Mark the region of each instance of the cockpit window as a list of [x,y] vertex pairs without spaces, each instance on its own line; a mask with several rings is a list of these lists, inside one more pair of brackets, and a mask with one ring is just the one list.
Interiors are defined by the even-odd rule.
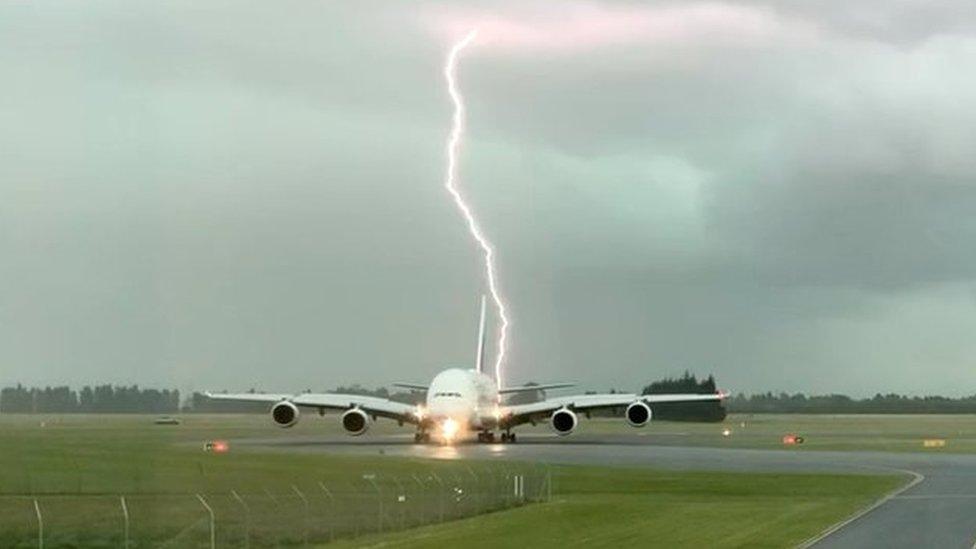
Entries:
[[438,392],[434,394],[435,399],[437,397],[449,397],[460,398],[461,394],[457,392]]

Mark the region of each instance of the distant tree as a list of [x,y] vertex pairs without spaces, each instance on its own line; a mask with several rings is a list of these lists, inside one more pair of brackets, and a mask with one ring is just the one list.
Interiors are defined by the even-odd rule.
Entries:
[[[656,403],[651,406],[654,419],[678,421],[689,421],[716,422],[724,420],[727,414],[726,410],[721,402],[713,401],[694,402]],[[642,394],[646,395],[655,394],[716,394],[716,383],[714,378],[711,374],[705,380],[699,381],[696,376],[686,370],[680,378],[667,378],[653,382],[643,388]]]

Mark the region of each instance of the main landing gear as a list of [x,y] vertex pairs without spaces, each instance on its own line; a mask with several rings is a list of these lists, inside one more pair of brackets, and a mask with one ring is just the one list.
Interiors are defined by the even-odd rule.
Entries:
[[[496,438],[495,433],[490,431],[483,431],[478,433],[477,438],[478,442],[483,443],[496,443]],[[417,431],[414,436],[414,442],[418,444],[425,444],[431,442],[431,436],[429,432],[423,432]],[[500,435],[500,443],[516,443],[516,434],[509,432],[502,432]]]
[[[478,432],[478,442],[487,443],[494,443],[496,439],[495,437],[495,433],[491,431]],[[507,431],[500,433],[500,442],[505,443],[512,443],[516,442],[516,435],[513,433]]]

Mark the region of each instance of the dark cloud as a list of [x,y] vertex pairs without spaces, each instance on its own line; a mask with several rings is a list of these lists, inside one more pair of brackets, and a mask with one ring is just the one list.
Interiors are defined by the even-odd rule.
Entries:
[[[491,3],[487,5],[281,4],[263,6],[168,4],[39,7],[15,2],[1,7],[0,69],[5,85],[0,103],[0,284],[0,355],[4,382],[141,382],[195,387],[290,389],[425,378],[444,366],[471,362],[477,295],[483,288],[479,258],[441,185],[449,110],[440,71],[446,43],[438,25],[491,9],[491,28],[512,33],[473,49],[460,68],[470,116],[461,179],[499,252],[502,281],[513,315],[511,379],[574,379],[594,388],[633,387],[651,378],[687,369],[717,373],[725,386],[742,390],[965,392],[973,358],[976,182],[975,85],[976,44],[966,4],[819,4],[815,7],[741,3],[571,4],[569,20],[546,16],[552,3]],[[602,31],[556,40],[552,29],[578,33],[597,20]]]

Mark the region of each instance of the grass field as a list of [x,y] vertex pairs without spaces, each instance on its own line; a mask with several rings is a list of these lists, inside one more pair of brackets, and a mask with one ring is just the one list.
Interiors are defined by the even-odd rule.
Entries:
[[[575,435],[560,440],[571,444],[574,436],[612,435],[648,437],[651,442],[669,445],[765,449],[781,449],[791,451],[829,450],[846,451],[878,451],[940,453],[976,453],[976,415],[816,415],[794,414],[732,414],[722,423],[651,422],[646,428],[633,429],[620,418],[602,418],[582,419]],[[188,423],[171,433],[156,427],[151,440],[158,440],[161,432],[171,440],[196,443],[209,437],[240,438],[256,437],[268,439],[302,436],[345,437],[335,416],[304,416],[297,426],[285,430],[273,428],[264,415],[232,415],[228,416],[184,416]],[[398,434],[408,438],[412,432],[409,426],[399,427],[390,421],[380,421],[374,425],[366,436]],[[548,424],[519,426],[518,433],[552,435]],[[782,437],[789,433],[802,435],[805,443],[795,446],[783,446]],[[939,448],[924,448],[922,442],[927,439],[943,439],[947,445]],[[69,415],[48,424],[69,428],[75,420]],[[41,418],[19,420],[39,425]],[[722,435],[725,429],[731,430],[729,436]]]
[[[0,547],[36,547],[35,497],[43,513],[46,547],[118,547],[123,540],[120,496],[125,496],[131,523],[132,547],[194,547],[208,544],[208,514],[194,495],[201,494],[216,512],[218,545],[239,547],[248,534],[251,546],[300,544],[307,535],[312,542],[363,534],[348,544],[392,543],[418,547],[455,540],[471,546],[499,545],[510,533],[544,547],[555,540],[594,544],[627,541],[658,545],[786,546],[811,536],[902,482],[899,477],[690,473],[582,467],[554,467],[546,471],[533,464],[462,462],[395,458],[383,455],[301,455],[234,445],[226,455],[203,452],[206,440],[338,433],[335,418],[306,418],[293,430],[281,431],[259,416],[186,416],[180,426],[155,426],[148,416],[0,416]],[[777,446],[781,419],[750,430],[751,439],[717,435],[720,425],[658,423],[643,431],[648,436],[677,437],[684,443]],[[553,500],[522,506],[511,495],[510,475],[525,475],[527,497],[543,501],[551,477]],[[583,424],[584,429],[614,432],[621,424],[602,420]],[[381,527],[386,530],[414,527],[387,538],[368,533]],[[395,425],[378,424],[378,432],[401,432]],[[428,526],[443,519],[451,522]]]
[[404,548],[457,546],[472,547],[599,547],[642,546],[669,547],[791,547],[819,533],[904,481],[896,477],[699,473],[670,473],[643,470],[557,467],[556,496],[548,502],[387,535],[367,537],[339,544],[343,546]]
[[[653,422],[649,427],[637,431],[636,435],[651,437],[664,444],[691,446],[772,449],[779,448],[794,451],[824,450],[947,453],[976,453],[976,415],[842,415],[732,414],[725,422],[712,424],[703,423]],[[578,434],[597,433],[603,434],[614,433],[634,435],[635,431],[621,420],[595,419],[581,422]],[[804,437],[803,445],[785,447],[782,442],[782,436],[793,433]],[[946,446],[938,448],[924,448],[922,442],[927,439],[946,440]],[[546,432],[547,425],[533,428],[538,432]],[[725,428],[731,431],[729,436],[722,435]]]
[[521,504],[512,495],[506,477],[516,474],[526,476],[526,491],[537,496],[547,473],[537,467],[514,464],[508,467],[390,458],[382,456],[315,456],[241,451],[235,448],[224,454],[203,452],[204,441],[240,436],[257,436],[276,429],[251,417],[190,417],[180,426],[155,426],[149,416],[0,416],[0,547],[37,547],[36,498],[43,516],[45,547],[120,547],[124,537],[123,513],[130,514],[132,547],[162,546],[179,547],[206,546],[209,539],[208,513],[197,494],[215,511],[218,543],[226,547],[242,546],[247,535],[252,546],[298,544],[307,537],[320,540],[451,519]]
[[[571,444],[574,436],[613,435],[647,437],[651,442],[669,445],[769,449],[781,449],[791,451],[831,450],[846,451],[877,451],[941,453],[976,453],[976,415],[812,415],[790,414],[732,414],[722,423],[653,422],[645,428],[633,429],[623,419],[603,418],[582,419],[575,435],[560,440]],[[334,416],[304,418],[294,429],[282,430],[270,428],[268,418],[260,416],[233,416],[226,426],[222,426],[225,436],[258,436],[264,438],[304,436],[343,436]],[[399,428],[392,422],[378,422],[367,436],[374,434],[401,434],[407,437],[412,431],[407,427]],[[551,435],[552,431],[547,424],[519,426],[518,433]],[[803,445],[783,446],[782,437],[789,433],[803,435]],[[947,445],[939,448],[923,448],[925,439],[943,439]],[[722,435],[725,429],[730,429],[730,436]]]

